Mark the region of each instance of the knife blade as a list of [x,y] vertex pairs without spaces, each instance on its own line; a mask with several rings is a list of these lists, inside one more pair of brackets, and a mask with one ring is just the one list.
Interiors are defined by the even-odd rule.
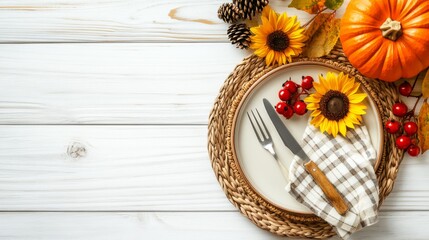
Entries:
[[264,106],[270,118],[273,123],[283,142],[285,146],[287,146],[292,152],[294,154],[298,156],[305,161],[310,161],[310,159],[296,140],[285,125],[284,125],[277,112],[276,112],[271,104],[268,100],[264,98],[263,100]]
[[340,215],[344,215],[348,210],[348,206],[343,198],[316,163],[312,161],[304,151],[300,144],[296,140],[288,129],[283,123],[278,114],[274,109],[273,105],[265,98],[263,100],[264,106],[270,118],[282,140],[285,146],[289,148],[292,153],[300,157],[305,163],[304,165],[307,172],[311,175],[322,190],[327,198],[336,210]]

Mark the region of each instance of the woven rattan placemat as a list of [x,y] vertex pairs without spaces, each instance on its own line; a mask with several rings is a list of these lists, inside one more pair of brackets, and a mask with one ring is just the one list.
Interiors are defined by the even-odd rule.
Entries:
[[[208,149],[213,170],[222,188],[230,202],[244,215],[261,228],[282,236],[296,237],[327,238],[335,234],[331,226],[316,217],[302,217],[286,213],[257,196],[245,182],[241,181],[243,177],[238,170],[232,155],[231,146],[232,119],[237,109],[237,99],[241,99],[246,92],[260,77],[278,66],[267,67],[263,60],[253,54],[242,61],[228,77],[223,85],[217,98],[209,118],[208,133]],[[383,122],[395,117],[391,114],[390,108],[399,98],[398,94],[394,85],[381,81],[366,78],[350,65],[341,49],[341,45],[337,44],[334,50],[326,58],[310,59],[314,61],[321,62],[332,65],[353,76],[365,86],[377,106]],[[403,152],[395,147],[395,139],[393,135],[388,135],[385,131],[384,138],[384,145],[381,162],[376,171],[379,183],[380,193],[380,206],[392,190],[403,155]],[[311,60],[304,58],[297,58],[293,61],[306,61]]]

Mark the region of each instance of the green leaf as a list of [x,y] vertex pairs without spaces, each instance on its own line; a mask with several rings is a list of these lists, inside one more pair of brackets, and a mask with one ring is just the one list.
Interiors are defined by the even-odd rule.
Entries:
[[312,14],[318,13],[321,9],[323,9],[325,2],[325,0],[292,0],[288,7],[293,7],[299,10],[302,10]]
[[325,6],[330,9],[335,10],[336,10],[341,7],[344,1],[345,0],[326,0],[325,2]]
[[306,32],[306,33],[309,38],[307,42],[306,48],[303,54],[311,58],[321,57],[326,55],[330,53],[330,52],[336,44],[339,38],[340,26],[341,19],[335,19],[333,14],[319,14],[309,27]]

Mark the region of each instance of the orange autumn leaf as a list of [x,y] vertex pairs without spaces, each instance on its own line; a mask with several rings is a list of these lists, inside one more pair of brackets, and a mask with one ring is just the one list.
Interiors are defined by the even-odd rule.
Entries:
[[338,40],[340,31],[340,27],[341,19],[335,19],[334,15],[327,13],[322,13],[315,17],[314,21],[312,23],[307,29],[305,33],[308,37],[307,45],[303,55],[307,56],[311,58],[321,57],[326,55],[331,52]]
[[425,101],[420,111],[418,118],[419,129],[418,134],[419,139],[420,143],[420,147],[423,153],[427,150],[429,150],[429,102]]
[[424,98],[429,98],[429,70],[427,71],[422,83],[422,93]]

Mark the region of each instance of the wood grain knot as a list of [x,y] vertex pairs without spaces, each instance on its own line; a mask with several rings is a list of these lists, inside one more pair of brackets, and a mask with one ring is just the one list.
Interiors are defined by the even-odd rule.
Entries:
[[86,149],[84,145],[80,143],[76,142],[74,142],[70,144],[67,150],[67,154],[71,157],[76,159],[79,158],[84,157],[86,154]]

